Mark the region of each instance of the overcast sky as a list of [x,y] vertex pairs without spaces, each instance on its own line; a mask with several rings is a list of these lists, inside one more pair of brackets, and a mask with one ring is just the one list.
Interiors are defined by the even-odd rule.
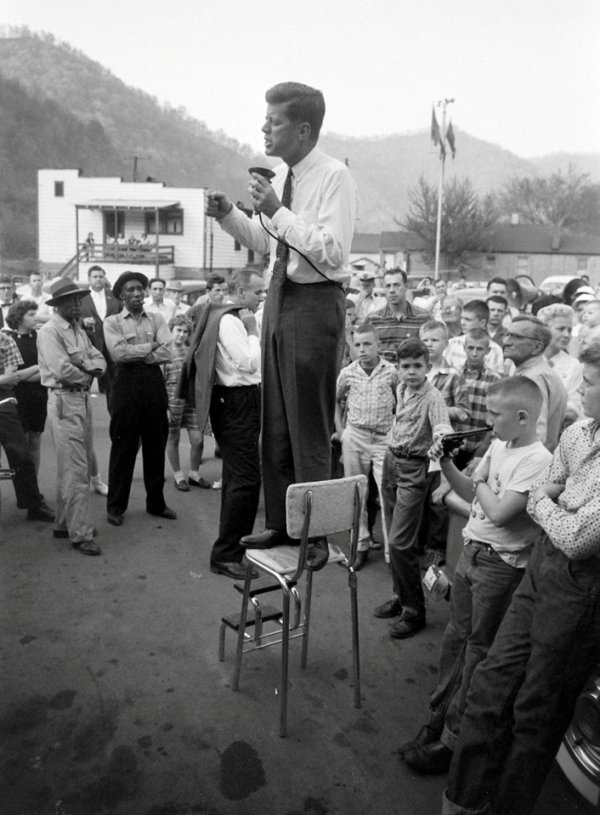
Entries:
[[281,80],[297,80],[323,89],[328,106],[324,129],[348,136],[377,136],[429,127],[432,103],[444,98],[456,99],[449,109],[454,123],[472,135],[498,144],[524,158],[559,151],[600,152],[600,0],[276,0],[176,0],[170,3],[156,0],[0,0],[0,22],[51,33],[101,63],[125,82],[177,107],[182,106],[193,116],[260,151],[265,89]]

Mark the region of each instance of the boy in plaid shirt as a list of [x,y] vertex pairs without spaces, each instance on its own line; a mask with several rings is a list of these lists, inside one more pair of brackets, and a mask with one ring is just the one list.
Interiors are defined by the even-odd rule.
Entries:
[[[396,402],[396,391],[399,381],[397,369],[391,363],[380,357],[377,331],[370,325],[364,324],[355,329],[353,343],[357,359],[341,370],[337,380],[336,403],[336,433],[342,444],[342,457],[345,475],[368,474],[372,468],[383,508],[382,483],[382,468],[387,445],[387,437],[392,425]],[[371,542],[367,519],[367,507],[364,503],[361,516],[357,559],[354,565],[355,570],[361,569],[367,561]],[[385,520],[383,526],[385,558],[389,563],[389,549]]]

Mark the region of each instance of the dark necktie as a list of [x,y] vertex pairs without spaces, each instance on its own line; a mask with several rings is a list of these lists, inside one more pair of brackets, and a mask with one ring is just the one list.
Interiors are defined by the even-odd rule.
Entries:
[[[278,242],[276,250],[276,258],[272,274],[272,280],[279,282],[285,280],[288,261],[289,259],[289,247],[282,242]],[[289,167],[284,186],[281,202],[283,206],[289,209],[291,206],[293,172]]]

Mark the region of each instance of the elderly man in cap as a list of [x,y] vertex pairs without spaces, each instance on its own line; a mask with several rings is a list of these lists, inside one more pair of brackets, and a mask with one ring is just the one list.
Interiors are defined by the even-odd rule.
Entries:
[[163,496],[165,451],[168,434],[167,408],[169,403],[160,364],[171,361],[172,355],[170,348],[171,336],[167,323],[161,314],[147,312],[144,308],[144,294],[149,281],[142,273],[126,271],[118,278],[113,287],[113,295],[122,301],[123,307],[119,314],[108,317],[103,324],[107,349],[116,366],[112,384],[110,434],[112,444],[109,463],[109,489],[107,503],[107,521],[115,526],[120,526],[127,508],[135,463],[140,442],[143,456],[143,474],[146,491],[146,509],[149,514],[167,519],[176,519],[176,513],[166,505]]
[[537,437],[551,453],[556,448],[565,416],[567,403],[567,392],[560,378],[550,365],[544,355],[544,351],[550,343],[552,336],[550,329],[538,318],[528,315],[514,317],[504,336],[504,357],[516,365],[515,374],[526,376],[534,381],[541,390],[543,399],[542,408],[537,424]]
[[355,304],[356,320],[357,324],[362,324],[370,314],[381,309],[385,306],[385,298],[375,291],[375,273],[372,271],[363,271],[359,276],[359,280],[361,289],[359,295],[354,299]]
[[577,358],[568,352],[572,334],[573,323],[575,312],[571,307],[563,303],[554,303],[540,309],[536,315],[550,330],[552,337],[544,352],[545,358],[564,384],[568,397],[566,419],[570,422],[576,421],[583,418],[583,410],[580,393],[583,380],[583,365]]
[[41,384],[48,389],[48,417],[57,460],[57,490],[54,538],[70,538],[72,544],[82,555],[100,555],[100,549],[94,540],[89,489],[91,470],[92,438],[92,420],[90,400],[90,386],[94,378],[102,376],[107,368],[102,354],[93,344],[79,323],[81,312],[81,299],[89,292],[79,288],[76,283],[68,279],[59,278],[51,286],[51,297],[46,303],[56,309],[50,320],[40,329],[37,339]]

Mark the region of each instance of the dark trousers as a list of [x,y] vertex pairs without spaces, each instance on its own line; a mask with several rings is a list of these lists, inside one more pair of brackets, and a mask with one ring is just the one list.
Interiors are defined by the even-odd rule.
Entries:
[[9,466],[15,471],[13,482],[17,500],[17,506],[22,509],[26,509],[39,506],[42,500],[38,486],[34,463],[28,452],[27,440],[18,416],[17,406],[13,404],[5,404],[0,406],[0,445],[5,451]]
[[257,510],[261,483],[259,453],[260,417],[261,404],[260,387],[256,386],[229,387],[215,386],[212,394],[210,410],[211,425],[222,456],[222,482],[219,533],[211,551],[211,561],[222,562],[241,562],[245,549],[238,543],[241,537],[252,532]]
[[384,503],[384,515],[387,526],[391,566],[394,590],[402,605],[413,610],[418,617],[425,617],[425,603],[418,554],[418,535],[423,513],[428,487],[428,459],[420,458],[402,458],[395,456],[388,448],[383,463],[382,488]]
[[281,283],[272,281],[264,308],[262,343],[263,366],[262,385],[263,396],[262,455],[266,528],[280,530],[286,530],[285,498],[287,488],[291,483],[329,479],[331,468],[331,436],[333,431],[336,381],[342,360],[345,316],[344,295],[341,287],[334,283],[296,284],[286,279]]
[[474,671],[450,772],[443,813],[487,812],[491,802],[494,815],[528,815],[532,810],[573,713],[575,703],[600,654],[600,557],[570,561],[549,542],[536,544],[521,584],[517,589],[487,657]]
[[165,505],[163,493],[165,450],[168,433],[167,410],[167,395],[163,376],[158,365],[134,364],[118,364],[112,382],[110,401],[111,418],[109,427],[111,442],[107,507],[109,513],[122,514],[127,510],[134,468],[140,441],[143,455],[143,474],[146,493],[146,508],[152,512],[163,512]]

